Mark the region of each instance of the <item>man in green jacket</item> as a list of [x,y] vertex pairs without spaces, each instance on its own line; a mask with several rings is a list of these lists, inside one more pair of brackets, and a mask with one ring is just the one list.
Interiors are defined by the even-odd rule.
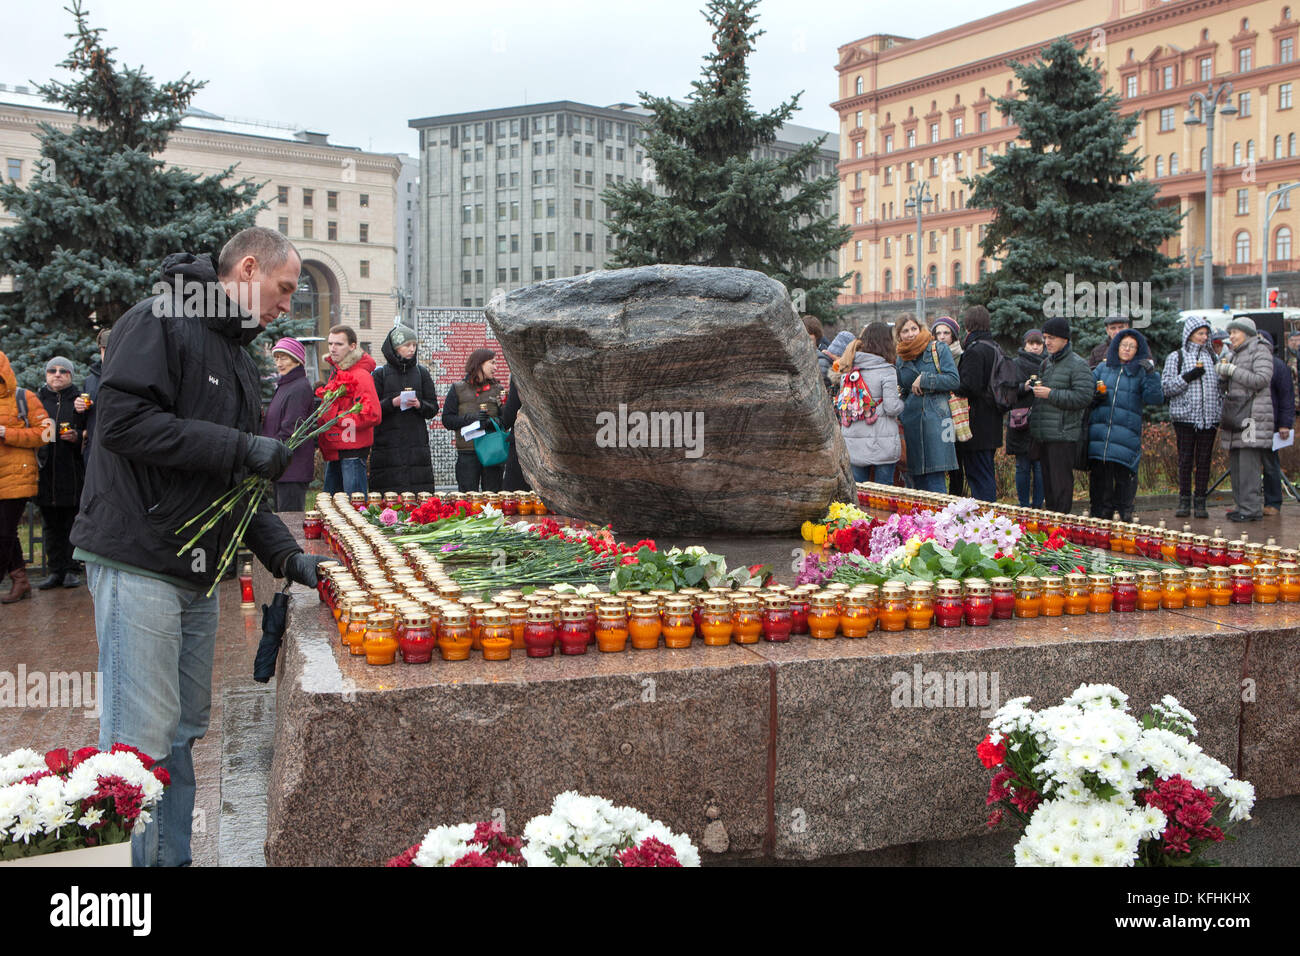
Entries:
[[1093,375],[1086,361],[1072,350],[1070,342],[1071,333],[1068,321],[1062,317],[1051,317],[1043,324],[1042,333],[1047,354],[1032,388],[1035,398],[1030,420],[1030,436],[1039,444],[1044,478],[1045,508],[1069,515],[1073,501],[1073,467],[1078,442],[1083,438],[1082,423],[1084,412],[1092,403],[1095,389]]

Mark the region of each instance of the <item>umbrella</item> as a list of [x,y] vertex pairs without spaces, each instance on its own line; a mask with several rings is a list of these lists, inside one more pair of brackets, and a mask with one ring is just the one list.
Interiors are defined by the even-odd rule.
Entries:
[[274,595],[270,605],[263,604],[262,633],[254,664],[254,681],[266,684],[275,673],[276,663],[288,619],[288,592],[291,582],[286,581],[283,589]]

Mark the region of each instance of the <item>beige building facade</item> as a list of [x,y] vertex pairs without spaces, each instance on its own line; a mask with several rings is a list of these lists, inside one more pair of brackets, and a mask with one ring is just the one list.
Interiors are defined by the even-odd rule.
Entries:
[[[256,223],[285,233],[302,253],[303,265],[299,291],[294,297],[293,314],[313,320],[317,335],[324,336],[332,323],[350,324],[379,363],[382,340],[397,315],[395,288],[399,285],[397,245],[402,219],[397,192],[402,157],[330,145],[326,135],[283,125],[231,119],[191,110],[161,156],[162,161],[207,176],[235,166],[233,181],[245,177],[262,184],[258,198],[269,204],[256,215]],[[37,138],[41,121],[70,130],[76,116],[52,107],[26,88],[5,85],[0,90],[0,173],[24,185],[43,174]],[[0,229],[14,221],[0,209]]]
[[[1144,159],[1146,176],[1159,184],[1159,201],[1186,213],[1180,234],[1163,249],[1170,256],[1200,256],[1204,244],[1206,126],[1185,124],[1190,95],[1230,81],[1236,115],[1216,117],[1211,202],[1216,305],[1258,306],[1264,243],[1268,245],[1270,285],[1281,285],[1293,305],[1300,301],[1300,202],[1284,202],[1265,230],[1264,198],[1269,191],[1300,180],[1300,114],[1294,104],[1300,93],[1300,9],[1275,0],[1039,0],[919,39],[876,34],[839,48],[837,110],[840,117],[841,220],[854,230],[841,255],[841,271],[853,274],[840,302],[867,316],[910,309],[923,276],[928,312],[932,317],[959,305],[958,287],[998,265],[982,256],[979,241],[992,213],[965,208],[970,191],[959,179],[978,175],[1016,139],[1017,131],[993,105],[992,98],[1013,93],[1014,77],[1007,60],[1027,61],[1059,35],[1088,46],[1125,113],[1138,113],[1139,123],[1130,144]],[[934,200],[926,209],[918,250],[915,213],[905,207],[924,183]],[[1191,306],[1186,288],[1172,290],[1175,305]],[[1195,306],[1201,306],[1201,274],[1197,268]]]

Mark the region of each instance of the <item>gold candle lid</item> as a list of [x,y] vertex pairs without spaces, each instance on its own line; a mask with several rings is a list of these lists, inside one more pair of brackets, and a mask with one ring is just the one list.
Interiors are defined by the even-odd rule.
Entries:
[[1157,570],[1145,569],[1137,571],[1137,577],[1139,584],[1158,584],[1160,580],[1160,574]]
[[1201,584],[1205,582],[1208,576],[1206,568],[1194,568],[1185,569],[1185,576],[1189,584]]
[[1070,572],[1063,577],[1068,586],[1073,588],[1082,587],[1088,583],[1088,578],[1085,574],[1078,572]]
[[1014,587],[1014,582],[1011,578],[1003,576],[999,576],[989,579],[990,587],[996,589],[1009,589]]
[[1063,587],[1064,579],[1058,576],[1046,576],[1041,579],[1043,588],[1046,589],[1051,588],[1060,590]]
[[942,597],[960,597],[962,593],[962,586],[960,582],[955,579],[940,579],[935,582],[935,589],[937,594]]
[[1137,578],[1135,572],[1125,571],[1119,571],[1114,574],[1113,578],[1115,584],[1131,585],[1135,583]]
[[427,610],[420,608],[405,611],[403,615],[403,622],[408,629],[413,628],[424,627],[430,625],[432,619]]
[[885,582],[881,586],[881,590],[883,597],[896,599],[904,596],[906,592],[906,583],[899,581],[890,580]]
[[482,619],[483,624],[489,626],[501,626],[508,625],[510,620],[509,612],[505,608],[493,605],[491,609],[484,612]]
[[1036,589],[1040,587],[1040,579],[1032,575],[1022,575],[1015,579],[1015,586],[1022,589]]
[[822,591],[811,595],[809,599],[810,606],[820,609],[834,609],[838,604],[838,596],[833,592]]
[[969,578],[964,581],[965,590],[968,595],[981,597],[988,596],[991,592],[991,588],[990,583],[986,580],[978,578]]
[[1181,584],[1184,580],[1184,572],[1180,569],[1164,569],[1161,573],[1164,584]]

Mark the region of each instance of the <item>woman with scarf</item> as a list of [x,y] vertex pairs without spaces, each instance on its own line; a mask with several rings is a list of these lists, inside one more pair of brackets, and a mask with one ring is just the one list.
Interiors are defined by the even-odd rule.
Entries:
[[947,473],[956,468],[957,458],[954,443],[953,424],[948,402],[948,395],[960,385],[959,374],[948,346],[939,342],[910,314],[896,319],[895,330],[899,386],[905,397],[901,418],[906,446],[907,468],[916,489],[945,493]]
[[[1210,346],[1211,329],[1207,319],[1189,315],[1184,322],[1182,346],[1167,357],[1161,379],[1164,394],[1170,405],[1170,415],[1177,441],[1179,498],[1176,516],[1185,517],[1192,513],[1194,503],[1196,518],[1208,518],[1207,490],[1215,437],[1222,412],[1222,395],[1215,367],[1217,360]],[[1193,468],[1195,472],[1195,497],[1192,482]]]

